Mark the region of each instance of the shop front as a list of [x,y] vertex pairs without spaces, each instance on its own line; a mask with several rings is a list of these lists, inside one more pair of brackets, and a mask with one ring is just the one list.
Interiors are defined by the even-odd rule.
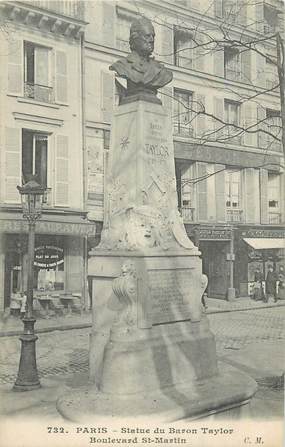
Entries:
[[232,246],[231,242],[232,238],[232,233],[230,228],[220,227],[210,227],[194,226],[190,227],[186,225],[186,229],[189,236],[198,247],[201,252],[203,272],[208,278],[208,284],[207,291],[208,297],[223,299],[227,299],[229,289],[233,287],[232,282],[232,274],[234,257],[232,253]]
[[[67,218],[63,223],[64,216],[53,221],[44,217],[37,223],[37,230],[35,240],[34,265],[34,308],[44,315],[51,315],[59,313],[67,307],[82,309],[89,306],[87,286],[87,236],[95,234],[95,225],[81,220],[80,216]],[[22,303],[26,293],[27,283],[28,239],[26,224],[24,219],[0,219],[0,223],[2,231],[0,254],[3,282],[0,286],[1,312],[5,311],[18,316],[23,308]]]
[[279,229],[251,229],[242,229],[236,230],[236,245],[235,282],[236,287],[239,291],[240,296],[247,296],[252,294],[255,275],[257,271],[261,272],[261,277],[265,280],[270,266],[272,266],[277,275],[284,270],[285,264],[285,230]]

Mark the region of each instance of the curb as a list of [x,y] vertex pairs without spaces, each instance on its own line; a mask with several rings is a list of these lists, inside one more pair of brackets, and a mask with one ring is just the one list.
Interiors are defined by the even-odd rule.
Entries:
[[[59,326],[52,326],[44,328],[40,328],[35,330],[36,334],[53,332],[54,331],[61,331],[77,329],[82,329],[92,327],[92,322],[88,323],[83,323],[67,324]],[[284,303],[260,306],[261,307],[244,307],[236,309],[228,309],[206,310],[206,315],[222,313],[237,312],[241,311],[256,310],[272,308],[277,308],[285,306],[285,301]],[[6,331],[0,331],[0,337],[6,337],[19,336],[23,334],[23,330],[8,330]]]

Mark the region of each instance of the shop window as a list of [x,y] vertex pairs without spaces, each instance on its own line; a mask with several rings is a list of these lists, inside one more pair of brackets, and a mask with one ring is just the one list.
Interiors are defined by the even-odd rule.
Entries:
[[192,38],[192,34],[186,29],[176,28],[174,32],[174,43],[175,65],[181,67],[190,69],[194,68],[195,50],[195,43]]
[[37,181],[44,187],[47,188],[47,167],[48,145],[48,137],[46,134],[34,132],[29,130],[23,129],[22,132],[22,169],[23,181],[26,182],[30,179],[32,175],[36,177]]
[[227,100],[224,101],[225,118],[225,122],[229,124],[225,127],[225,135],[228,136],[228,142],[237,144],[241,142],[241,136],[239,135],[240,131],[239,130],[236,126],[240,126],[240,104],[236,102]]
[[64,290],[65,277],[64,264],[64,248],[56,242],[50,241],[37,246],[36,245],[35,251],[34,270],[35,268],[34,289],[40,292],[48,292]]
[[278,224],[281,222],[280,217],[281,216],[280,211],[280,175],[278,174],[273,173],[269,173],[268,176],[268,199],[269,219],[269,223],[274,224]]
[[187,136],[193,136],[194,130],[192,121],[193,119],[193,93],[191,92],[175,89],[174,90],[174,115],[173,119],[174,125],[174,133]]
[[225,78],[230,80],[239,81],[241,80],[241,56],[239,51],[229,48],[225,48],[224,53],[224,74]]
[[46,47],[40,46],[30,42],[24,42],[24,59],[25,63],[24,67],[24,93],[25,97],[32,98],[39,101],[46,102],[53,102],[53,90],[50,84],[50,49]]

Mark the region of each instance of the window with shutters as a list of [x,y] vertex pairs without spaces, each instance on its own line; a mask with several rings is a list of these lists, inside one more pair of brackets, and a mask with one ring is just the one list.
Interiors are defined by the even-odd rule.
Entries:
[[226,217],[227,221],[235,222],[240,222],[242,214],[241,205],[241,174],[240,170],[228,169],[225,172],[225,192],[226,204],[225,202],[226,208]]
[[225,136],[228,137],[227,140],[230,143],[235,143],[233,144],[241,143],[241,139],[240,130],[235,126],[239,126],[241,121],[240,114],[240,104],[237,102],[226,100],[224,101],[225,121],[227,124],[224,131]]
[[133,19],[128,15],[126,15],[119,13],[121,14],[117,14],[116,36],[116,47],[121,50],[126,52],[130,52],[129,43],[130,27]]
[[225,48],[224,53],[224,74],[225,78],[230,80],[239,81],[241,80],[241,56],[239,51],[231,48]]
[[271,150],[281,151],[281,138],[282,130],[281,115],[279,110],[267,109],[266,110],[266,125],[265,130],[266,130],[272,135],[266,135],[266,140],[267,148]]
[[215,13],[216,17],[222,18],[229,24],[243,24],[246,22],[247,10],[247,5],[246,1],[238,0],[215,0]]
[[24,97],[31,98],[40,101],[50,103],[54,101],[53,88],[51,87],[50,72],[50,59],[51,49],[46,47],[40,46],[30,42],[24,42]]
[[22,175],[24,183],[28,181],[32,176],[36,176],[36,180],[45,188],[47,188],[47,168],[48,146],[48,134],[40,133],[25,129],[22,129]]
[[269,224],[277,224],[281,223],[280,204],[280,191],[281,187],[280,182],[280,175],[275,173],[268,173],[268,200],[269,220]]
[[193,136],[194,132],[193,121],[194,116],[193,111],[193,94],[192,92],[176,89],[174,89],[174,115],[173,119],[174,127],[174,131],[176,134],[188,136]]
[[197,46],[192,38],[192,34],[187,29],[179,28],[175,28],[174,33],[174,45],[175,65],[181,67],[189,69],[195,68],[195,47]]

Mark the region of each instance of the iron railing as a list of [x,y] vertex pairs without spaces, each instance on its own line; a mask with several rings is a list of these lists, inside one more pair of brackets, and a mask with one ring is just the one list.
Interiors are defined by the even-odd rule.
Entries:
[[24,97],[34,99],[38,101],[50,103],[54,102],[54,95],[53,88],[51,87],[25,82],[24,87]]

